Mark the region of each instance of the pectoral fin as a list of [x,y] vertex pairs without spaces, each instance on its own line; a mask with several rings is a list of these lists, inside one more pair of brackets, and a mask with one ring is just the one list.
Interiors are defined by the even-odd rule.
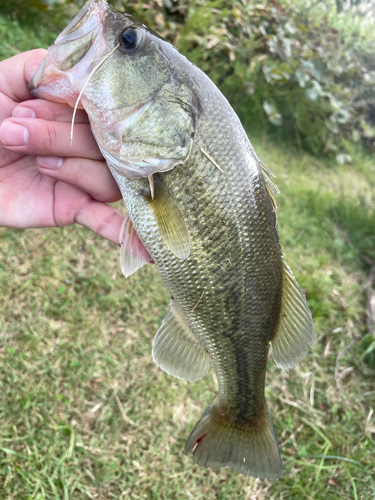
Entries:
[[142,243],[136,231],[128,214],[124,218],[121,229],[119,238],[121,246],[120,263],[121,261],[121,269],[126,278],[128,277],[146,264],[152,261],[152,258]]
[[152,354],[155,364],[168,373],[179,378],[192,382],[196,381],[207,374],[209,367],[209,356],[195,336],[184,318],[177,308],[173,300],[169,304],[169,310],[154,338]]
[[156,173],[154,176],[154,198],[149,200],[151,208],[153,209],[160,232],[166,245],[172,253],[181,259],[186,259],[190,254],[190,237],[184,220],[179,210],[169,192]]
[[277,331],[271,342],[271,354],[277,365],[286,370],[288,370],[296,365],[305,357],[309,350],[308,346],[313,346],[315,339],[315,328],[311,313],[303,293],[286,262],[284,261],[282,296],[280,318]]

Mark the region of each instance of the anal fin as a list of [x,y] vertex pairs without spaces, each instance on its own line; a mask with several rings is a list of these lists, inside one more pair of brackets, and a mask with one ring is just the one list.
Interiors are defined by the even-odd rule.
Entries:
[[119,239],[121,247],[120,259],[121,265],[121,269],[126,278],[128,277],[146,264],[152,261],[152,258],[144,246],[139,237],[128,214],[127,213],[121,227]]
[[283,261],[284,267],[280,318],[276,333],[274,337],[271,341],[271,354],[277,365],[286,370],[288,370],[298,364],[308,353],[309,347],[313,345],[315,340],[315,328],[311,313],[303,293],[286,262]]
[[169,374],[188,381],[193,382],[201,378],[207,374],[209,367],[209,356],[195,336],[173,300],[169,303],[169,310],[154,338],[152,354],[155,364]]

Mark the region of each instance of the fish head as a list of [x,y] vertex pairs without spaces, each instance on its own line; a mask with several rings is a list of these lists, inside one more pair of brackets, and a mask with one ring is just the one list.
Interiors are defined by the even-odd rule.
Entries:
[[196,111],[196,100],[189,71],[193,66],[174,47],[145,25],[130,15],[113,10],[105,0],[89,0],[73,20],[58,37],[30,82],[29,87],[35,97],[67,103],[74,108],[79,98],[78,107],[86,109],[94,136],[107,162],[120,174],[130,178],[146,177],[154,173],[169,170],[186,161],[191,149]]

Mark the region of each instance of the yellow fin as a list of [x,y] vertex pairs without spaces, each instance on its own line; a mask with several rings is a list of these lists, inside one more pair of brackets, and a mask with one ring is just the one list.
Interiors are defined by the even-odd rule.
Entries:
[[271,342],[271,354],[277,365],[286,370],[288,370],[296,365],[305,357],[309,350],[308,346],[313,346],[315,339],[315,329],[312,317],[304,295],[287,264],[283,261],[284,267],[280,318],[276,333]]
[[276,479],[280,477],[282,470],[282,464],[270,414],[266,408],[262,415],[255,418],[253,422],[229,420],[222,411],[218,411],[217,406],[214,401],[206,410],[191,433],[185,445],[185,455],[193,449],[193,459],[197,464],[214,468],[214,469],[227,466],[247,476],[263,478]]
[[152,354],[156,365],[171,375],[192,382],[194,382],[207,374],[209,367],[209,356],[192,332],[190,327],[178,309],[174,301],[172,299],[169,305],[169,310],[154,338]]
[[181,259],[186,259],[190,254],[190,237],[184,220],[179,210],[169,192],[162,182],[157,173],[154,176],[154,199],[150,199],[150,205],[154,212],[161,235],[166,245],[172,253]]
[[275,210],[278,208],[275,196],[281,192],[272,177],[276,177],[274,173],[260,160],[258,159],[259,162],[261,167],[261,172],[262,172],[265,184],[270,201],[272,205]]

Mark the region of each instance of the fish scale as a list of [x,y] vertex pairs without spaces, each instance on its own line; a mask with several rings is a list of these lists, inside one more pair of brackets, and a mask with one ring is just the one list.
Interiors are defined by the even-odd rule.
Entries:
[[34,96],[73,104],[77,95],[81,96],[80,104],[87,112],[96,141],[122,193],[128,212],[121,231],[121,265],[126,277],[153,259],[172,298],[167,314],[154,338],[152,355],[156,364],[169,374],[194,382],[208,373],[210,358],[218,379],[218,395],[199,420],[186,442],[185,453],[192,451],[196,464],[215,468],[227,466],[244,474],[265,478],[279,478],[282,466],[277,441],[264,395],[266,368],[269,346],[275,362],[285,370],[295,366],[307,353],[315,338],[314,325],[304,296],[283,257],[277,231],[275,213],[277,188],[272,179],[273,174],[259,161],[238,118],[225,98],[207,76],[158,35],[131,16],[118,13],[103,0],[89,0],[72,23],[59,36],[30,83],[30,89]]

